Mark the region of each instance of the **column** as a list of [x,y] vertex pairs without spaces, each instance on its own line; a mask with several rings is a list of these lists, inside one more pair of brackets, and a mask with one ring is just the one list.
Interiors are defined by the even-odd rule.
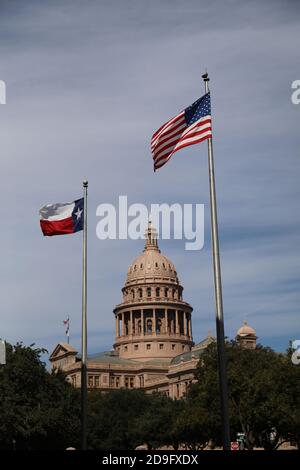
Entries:
[[129,334],[132,335],[133,333],[133,312],[131,309],[130,313],[130,317],[129,330]]
[[119,318],[118,313],[115,318],[116,320],[116,336],[119,337],[120,335],[119,322]]
[[144,336],[144,311],[145,310],[141,309],[141,335]]
[[165,311],[165,334],[168,334],[168,312],[166,308]]
[[124,312],[121,314],[122,318],[122,336],[125,336],[125,323],[124,319],[125,315]]
[[156,317],[155,308],[153,308],[152,319],[152,335],[153,333],[156,334]]
[[183,315],[184,327],[184,336],[187,336],[187,324],[186,313],[187,312],[183,311]]
[[178,311],[176,308],[175,315],[175,333],[178,334],[179,334],[179,320],[178,315]]
[[191,318],[189,314],[188,319],[188,335],[191,339]]

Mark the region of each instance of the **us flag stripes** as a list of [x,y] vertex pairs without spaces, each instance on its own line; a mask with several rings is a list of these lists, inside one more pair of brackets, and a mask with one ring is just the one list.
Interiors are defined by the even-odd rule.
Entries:
[[177,151],[187,146],[196,144],[205,140],[212,136],[211,119],[211,112],[210,93],[208,92],[183,111],[160,127],[152,136],[151,145],[151,150],[153,155],[154,165],[154,171],[162,167],[171,157]]

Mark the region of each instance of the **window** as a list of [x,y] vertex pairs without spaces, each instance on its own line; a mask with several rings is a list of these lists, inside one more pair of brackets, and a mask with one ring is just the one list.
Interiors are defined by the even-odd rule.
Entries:
[[158,263],[156,261],[155,266],[157,269],[158,267]]
[[156,288],[156,297],[160,297],[160,288]]
[[184,352],[185,347],[186,346],[182,345],[182,349]]
[[120,377],[118,376],[116,377],[115,378],[115,384],[116,388],[119,388],[120,386]]
[[151,344],[147,344],[146,346],[147,350],[150,350],[151,348]]
[[164,345],[162,344],[161,345],[160,343],[159,348],[161,351],[164,347]]
[[134,350],[138,350],[138,345],[136,343],[134,346]]
[[128,349],[128,347],[126,346],[124,346],[124,351],[127,351]]
[[128,388],[129,386],[129,379],[126,375],[125,377],[125,387]]
[[173,298],[175,298],[176,290],[174,288],[172,294],[173,294]]
[[168,288],[165,288],[165,297],[168,297]]
[[100,385],[100,376],[95,376],[95,382],[94,383],[95,387],[99,387]]
[[147,290],[147,297],[151,297],[151,288],[148,287]]
[[165,268],[165,263],[162,263],[164,270]]
[[141,262],[140,266],[141,270],[143,268],[143,264]]
[[142,290],[140,287],[138,291],[139,293],[139,297],[142,298],[143,294]]
[[147,334],[151,334],[152,332],[152,320],[148,319],[150,320],[147,320]]
[[134,377],[130,377],[130,382],[129,380],[130,388],[132,388],[134,387]]
[[93,381],[94,377],[90,375],[88,377],[88,387],[91,388],[92,388],[94,384],[94,379]]
[[159,334],[161,333],[162,323],[162,322],[159,318],[156,322],[156,333]]
[[175,350],[175,344],[172,344],[172,350]]
[[135,299],[135,291],[133,290],[131,291],[132,297],[132,299]]

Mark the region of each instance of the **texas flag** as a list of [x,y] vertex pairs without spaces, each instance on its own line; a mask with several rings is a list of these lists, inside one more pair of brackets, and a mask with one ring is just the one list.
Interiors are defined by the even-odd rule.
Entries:
[[47,204],[40,209],[40,224],[44,236],[48,236],[68,234],[74,233],[83,230],[83,218],[84,198],[82,198],[70,203]]

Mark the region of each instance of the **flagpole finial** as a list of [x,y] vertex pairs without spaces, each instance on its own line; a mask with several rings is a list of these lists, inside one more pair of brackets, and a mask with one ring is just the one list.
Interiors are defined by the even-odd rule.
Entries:
[[206,71],[202,76],[202,77],[204,81],[204,82],[208,82],[210,80],[208,76],[208,74]]
[[83,182],[83,187],[86,188],[88,187],[88,180],[84,179]]

